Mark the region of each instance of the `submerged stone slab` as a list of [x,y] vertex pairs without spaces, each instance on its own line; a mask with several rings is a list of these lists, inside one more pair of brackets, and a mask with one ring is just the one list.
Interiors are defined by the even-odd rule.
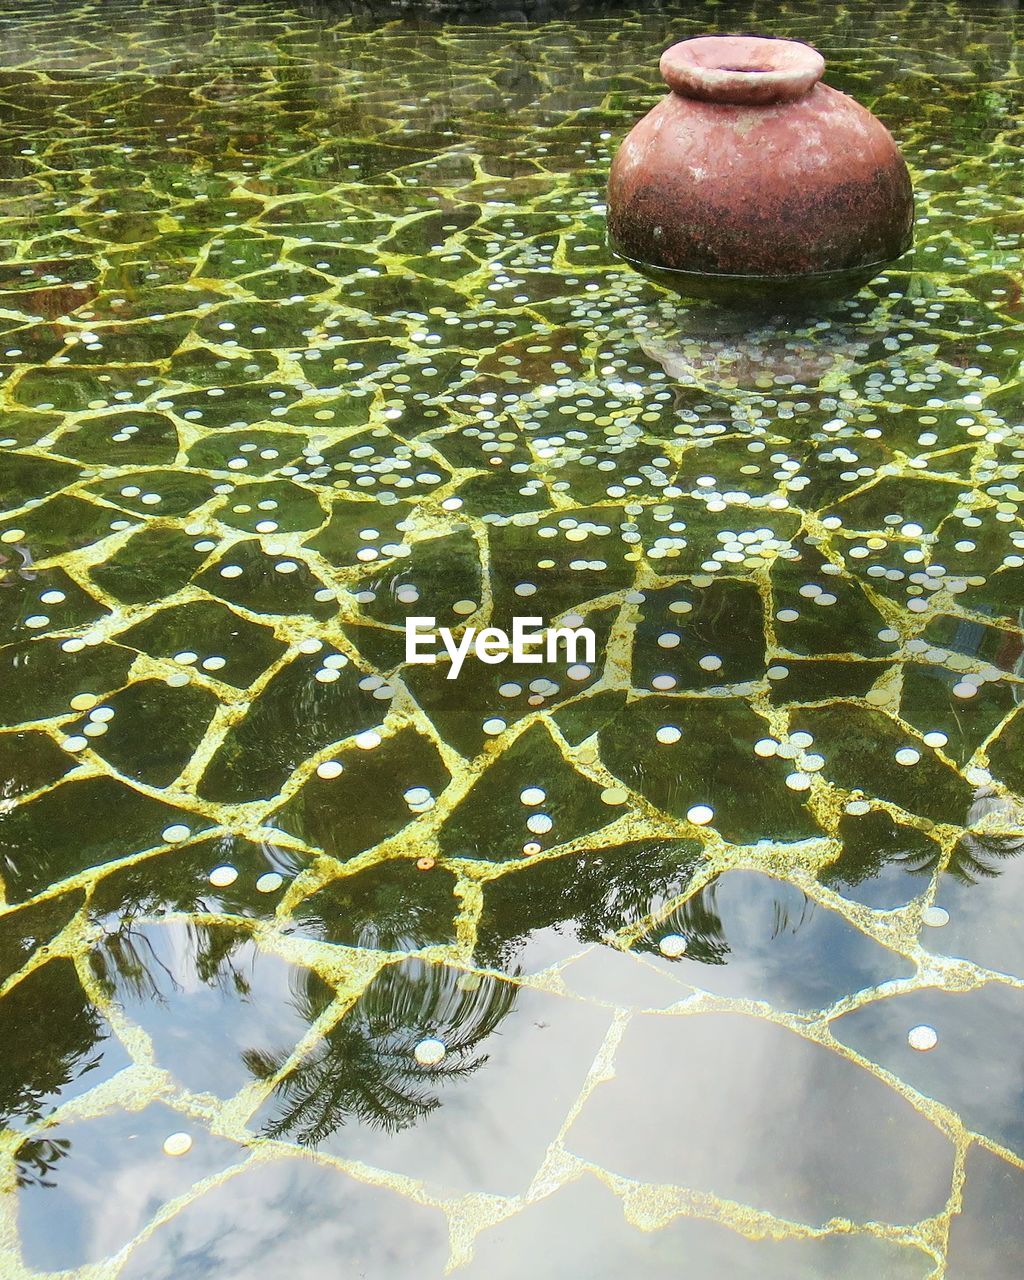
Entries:
[[583,998],[613,1004],[621,1008],[652,1009],[666,1008],[690,996],[692,992],[685,982],[677,978],[674,970],[658,966],[635,951],[622,951],[612,947],[592,946],[560,968],[560,977],[570,991]]
[[587,849],[550,858],[529,858],[484,884],[484,909],[477,927],[477,963],[508,968],[524,963],[532,969],[542,966],[554,952],[571,953],[584,943],[600,941],[638,922],[684,890],[702,860],[701,846],[697,840],[629,841],[606,848]]
[[[1024,1057],[1024,991],[992,982],[980,989],[963,993],[924,991],[877,1001],[832,1023],[835,1037],[885,1067],[926,1096],[941,1102],[958,1113],[967,1125],[1005,1145],[1024,1157],[1024,1120],[1018,1104],[1020,1092],[1020,1063]],[[932,1028],[938,1037],[935,1047],[925,1052],[916,1051],[907,1043],[910,1030],[920,1026]]]
[[398,858],[375,864],[331,881],[306,899],[296,909],[293,917],[302,933],[345,946],[371,947],[386,950],[412,950],[430,945],[452,944],[455,940],[455,921],[460,905],[454,894],[455,876],[441,867],[420,868],[411,858]]
[[[253,1131],[424,1180],[433,1191],[449,1194],[478,1190],[515,1195],[526,1191],[584,1083],[611,1020],[611,1012],[444,966],[410,961],[381,973],[357,1004],[289,1076],[250,1122]],[[446,1051],[438,1063],[419,1062],[417,1045],[438,1039]]]
[[[522,856],[524,844],[539,844],[546,848],[581,836],[604,825],[616,815],[600,801],[600,788],[574,770],[558,749],[547,728],[539,724],[523,732],[484,773],[453,812],[441,835],[441,851],[454,857],[503,861]],[[550,827],[538,836],[527,824],[538,810],[521,802],[523,791],[538,787],[544,794],[538,808],[551,819]]]
[[[48,1132],[51,1155],[45,1178],[23,1186],[19,1192],[18,1221],[26,1263],[33,1269],[47,1271],[67,1269],[93,1263],[122,1248],[167,1202],[188,1191],[194,1183],[242,1159],[243,1149],[206,1132],[199,1123],[156,1102],[141,1112],[113,1111],[97,1119],[82,1120]],[[187,1134],[192,1143],[182,1156],[170,1156],[162,1149],[166,1139],[181,1132]]]
[[0,844],[4,849],[3,874],[8,897],[18,902],[65,878],[164,843],[163,832],[171,827],[196,821],[192,814],[183,812],[106,776],[67,780],[21,806],[0,814]]
[[432,743],[413,729],[404,729],[368,750],[359,744],[332,753],[330,777],[315,772],[298,791],[269,819],[274,826],[323,849],[341,860],[397,834],[415,818],[417,811],[405,798],[406,792],[425,792],[431,800],[444,790],[451,778]]
[[592,1094],[566,1138],[568,1149],[603,1167],[642,1182],[667,1182],[731,1199],[814,1226],[836,1217],[910,1223],[941,1209],[950,1191],[953,1146],[893,1090],[837,1055],[782,1028],[739,1015],[709,1014],[688,1016],[639,1015],[633,1020],[615,1057],[615,1076]]
[[[910,976],[914,967],[900,955],[890,952],[849,924],[837,913],[815,903],[794,886],[756,872],[736,871],[723,873],[656,926],[638,946],[660,965],[671,964],[676,977],[715,994],[767,1001],[781,1007],[808,1011],[823,1008],[843,997],[894,978]],[[674,960],[664,958],[659,941],[670,934],[686,938],[686,950]]]
[[369,1276],[376,1280],[407,1280],[408,1276],[441,1277],[449,1250],[444,1216],[386,1187],[365,1185],[334,1169],[293,1158],[255,1165],[209,1190],[157,1231],[133,1253],[122,1275],[123,1280],[207,1280],[215,1274],[220,1280],[246,1280],[256,1274],[263,1280],[294,1280],[297,1274],[345,1274]]
[[[78,1096],[130,1064],[130,1057],[99,1009],[88,999],[69,960],[55,959],[32,971],[0,999],[0,1042],[5,1046],[0,1061],[0,1125],[22,1129],[49,1115],[59,1105]],[[28,1156],[23,1154],[19,1163],[24,1165]]]
[[952,1217],[948,1249],[948,1274],[952,1280],[974,1276],[991,1276],[993,1280],[1011,1280],[1011,1258],[1019,1258],[1024,1250],[1024,1173],[980,1147],[975,1147],[968,1153],[961,1211]]
[[916,828],[897,823],[887,811],[877,807],[862,813],[857,806],[854,811],[845,813],[838,826],[842,848],[838,858],[819,873],[820,880],[846,897],[876,909],[887,910],[902,906],[927,889],[941,856],[941,845]]
[[266,919],[273,916],[290,882],[310,861],[306,856],[266,840],[255,842],[225,832],[217,836],[167,848],[153,855],[106,872],[96,884],[90,898],[90,914],[111,933],[140,916],[160,916],[169,911],[214,913]]
[[[1024,841],[1021,837],[973,834],[966,835],[955,848],[936,889],[935,904],[948,912],[948,922],[942,927],[923,930],[922,942],[931,950],[964,957],[987,968],[1013,975],[1024,973],[1024,932],[1021,928],[1021,911],[1024,901]],[[1012,826],[1019,824],[1021,811],[1004,800],[989,798],[975,804],[981,818],[986,812]]]
[[83,904],[84,896],[79,892],[42,900],[7,913],[0,918],[0,982],[5,982],[34,955],[37,949],[48,944],[72,919]]
[[111,935],[94,954],[93,963],[105,975],[126,1015],[149,1035],[159,1065],[167,1069],[187,1089],[226,1098],[259,1077],[261,1065],[269,1055],[287,1056],[313,1020],[310,1005],[323,1007],[333,994],[316,976],[260,950],[246,935],[222,926],[192,927],[177,923],[137,925],[122,935]]
[[682,1273],[693,1280],[792,1280],[796,1277],[860,1280],[870,1276],[894,1280],[925,1280],[931,1263],[921,1251],[902,1248],[866,1235],[854,1236],[839,1234],[819,1239],[751,1239],[739,1232],[743,1225],[756,1232],[738,1211],[731,1225],[681,1216],[652,1231],[641,1230],[626,1220],[623,1204],[595,1178],[584,1176],[477,1236],[473,1261],[453,1273],[457,1280],[518,1280],[524,1273],[544,1278],[570,1275],[611,1276],[643,1276],[648,1280],[676,1280]]
[[[110,1250],[146,1230],[127,1280],[441,1280],[446,1260],[443,1215],[341,1176],[324,1154],[366,1158],[390,1189],[404,1173],[454,1197],[457,1228],[516,1213],[479,1236],[475,1273],[557,1280],[709,1279],[922,1280],[919,1254],[871,1238],[944,1206],[951,1148],[900,1096],[828,1050],[771,1025],[772,1010],[684,1019],[665,1011],[700,985],[797,1014],[907,969],[854,928],[861,907],[902,908],[935,887],[949,924],[920,930],[924,945],[1022,976],[1015,852],[965,841],[945,868],[949,827],[972,821],[982,788],[1020,787],[1024,566],[1017,50],[1007,7],[786,3],[787,34],[846,49],[842,89],[870,101],[912,151],[919,183],[918,259],[846,304],[797,326],[680,307],[608,253],[602,187],[614,149],[652,87],[651,58],[668,31],[658,4],[533,27],[517,21],[569,6],[508,0],[517,23],[457,33],[435,22],[444,0],[255,6],[160,0],[58,6],[18,0],[5,7],[0,112],[0,744],[0,973],[46,961],[0,998],[0,1117],[19,1145],[1,1211],[5,1272],[44,1268],[114,1280]],[[748,1198],[788,1220],[846,1214],[824,1240],[786,1241],[787,1221],[763,1220],[764,1240],[683,1219],[647,1233],[625,1222],[602,1169],[570,1188],[559,1164],[520,1206],[618,1011],[636,1019],[569,1138],[611,1166]],[[1016,1133],[1017,1010],[1010,997],[975,1022],[972,993],[929,1011],[937,1046],[898,1067],[988,1132]],[[508,615],[576,615],[598,640],[593,663],[448,667],[406,664],[403,622],[423,613],[448,626],[508,625]],[[1003,1201],[981,1195],[971,1166],[947,1280],[1017,1280],[1020,1236]],[[211,1130],[253,1137],[244,1176],[220,1185],[234,1149],[163,1156],[163,1140],[190,1123],[173,1110],[151,1128],[128,1110],[196,1088]],[[708,866],[740,868],[755,842],[758,864],[783,878],[725,875],[675,961],[646,926]],[[289,1056],[316,1019],[337,1015],[333,988],[310,975],[378,975],[298,1065]],[[685,22],[763,24],[769,6],[686,6]],[[686,1197],[631,1183],[637,1221],[651,1226]],[[839,894],[811,910],[784,880],[794,859]],[[159,1205],[202,1173],[212,1180],[195,1204],[156,1227]],[[423,946],[447,963],[399,968],[399,952]],[[96,1017],[108,992],[123,1020]]]
[[[653,696],[629,704],[600,734],[602,756],[614,774],[661,809],[682,819],[695,805],[709,805],[714,811],[713,827],[726,839],[741,844],[764,838],[790,840],[823,834],[804,798],[786,786],[787,761],[757,756],[753,746],[767,734],[767,724],[737,697],[678,699]],[[656,736],[663,727],[680,731],[667,741]]]

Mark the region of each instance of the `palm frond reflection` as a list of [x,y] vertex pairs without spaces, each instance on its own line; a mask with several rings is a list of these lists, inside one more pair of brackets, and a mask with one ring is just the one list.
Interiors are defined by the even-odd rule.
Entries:
[[[478,1071],[489,1060],[480,1047],[514,1008],[519,989],[509,982],[415,959],[384,969],[353,1008],[275,1088],[273,1114],[260,1131],[263,1137],[285,1138],[310,1146],[318,1146],[346,1123],[354,1122],[392,1133],[409,1127],[441,1105],[443,1088]],[[324,1013],[333,998],[334,991],[309,974],[297,996],[303,1016],[312,1023]],[[287,1055],[253,1051],[246,1054],[246,1064],[256,1078],[269,1079],[283,1068]],[[417,1062],[415,1046],[427,1037],[442,1040],[447,1053],[438,1065],[427,1067]]]

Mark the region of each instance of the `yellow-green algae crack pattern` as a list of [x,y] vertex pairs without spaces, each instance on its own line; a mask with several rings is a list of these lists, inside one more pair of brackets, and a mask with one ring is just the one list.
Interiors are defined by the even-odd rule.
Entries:
[[[257,1166],[291,1160],[397,1193],[446,1221],[450,1270],[467,1267],[487,1233],[580,1181],[598,1180],[644,1232],[701,1219],[758,1242],[862,1237],[889,1243],[940,1278],[977,1150],[1021,1170],[1024,1149],[917,1087],[844,1037],[843,1019],[925,993],[1020,992],[1014,956],[943,949],[944,887],[992,883],[1022,845],[1022,571],[1020,54],[1006,13],[944,5],[873,6],[855,21],[800,5],[695,8],[684,18],[626,12],[531,27],[385,26],[262,4],[212,8],[174,4],[10,7],[0,74],[0,626],[0,838],[4,891],[0,930],[13,939],[0,1010],[60,966],[128,1062],[63,1101],[39,1084],[39,1108],[0,1136],[0,1274],[30,1277],[19,1234],[18,1199],[62,1158],[46,1144],[75,1123],[166,1104],[186,1129],[237,1144],[240,1155],[169,1198],[122,1246],[73,1274],[114,1280],[179,1213]],[[612,260],[604,243],[603,182],[615,144],[657,97],[656,56],[668,39],[716,27],[806,37],[827,53],[830,81],[868,103],[900,137],[917,186],[916,255],[836,315],[798,325],[725,325],[668,297]],[[636,1029],[728,1018],[814,1046],[889,1090],[950,1145],[948,1192],[937,1211],[912,1223],[861,1217],[844,1206],[819,1221],[778,1214],[705,1185],[677,1185],[593,1159],[577,1146]],[[464,1062],[531,992],[605,1020],[597,1049],[517,1194],[464,1190],[324,1149],[264,1122],[293,1080],[318,1079],[324,1045],[354,1045],[409,989],[467,1022]],[[173,928],[190,938],[205,982],[233,974],[232,956],[272,957],[303,976],[307,1026],[226,1099],[179,1080],[124,999],[147,986],[148,939]],[[715,892],[743,875],[797,896],[885,956],[883,976],[812,1007],[714,987],[712,971],[666,963],[660,943],[705,919]],[[602,648],[593,670],[470,668],[461,682],[403,664],[402,623],[411,613],[480,626],[533,610],[594,625]],[[575,979],[602,952],[627,966],[636,997]],[[903,898],[880,906],[857,891],[894,861],[913,883]],[[562,921],[560,953],[530,952],[530,937]],[[860,820],[885,833],[881,853],[856,833]],[[408,1063],[413,1041],[400,1036],[387,1051]]]

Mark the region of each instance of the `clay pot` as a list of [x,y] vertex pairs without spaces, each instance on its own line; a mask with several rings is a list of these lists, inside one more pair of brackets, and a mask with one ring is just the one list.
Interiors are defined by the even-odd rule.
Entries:
[[671,91],[628,133],[613,162],[608,189],[608,224],[611,247],[638,269],[688,296],[711,297],[732,305],[797,307],[819,299],[849,296],[912,245],[913,194],[905,164],[887,128],[856,101],[820,82],[825,62],[817,51],[801,42],[757,37],[705,36],[677,43],[664,52],[659,68]]

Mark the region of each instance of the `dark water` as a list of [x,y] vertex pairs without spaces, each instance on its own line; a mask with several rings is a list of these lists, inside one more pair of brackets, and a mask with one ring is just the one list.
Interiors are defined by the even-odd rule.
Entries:
[[[528,26],[367,25],[321,6],[24,2],[4,6],[0,31],[0,785],[0,1277],[66,1270],[86,1280],[290,1280],[309,1277],[644,1277],[1013,1280],[1024,1248],[1024,809],[1024,523],[1022,88],[1015,5],[693,5]],[[669,40],[705,30],[757,30],[812,39],[828,58],[827,80],[875,109],[902,142],[918,192],[915,256],[828,316],[756,326],[683,305],[611,260],[604,243],[603,184],[614,146],[659,93],[656,59]],[[586,623],[599,639],[596,661],[528,667],[404,663],[404,618],[487,626],[519,613]]]

